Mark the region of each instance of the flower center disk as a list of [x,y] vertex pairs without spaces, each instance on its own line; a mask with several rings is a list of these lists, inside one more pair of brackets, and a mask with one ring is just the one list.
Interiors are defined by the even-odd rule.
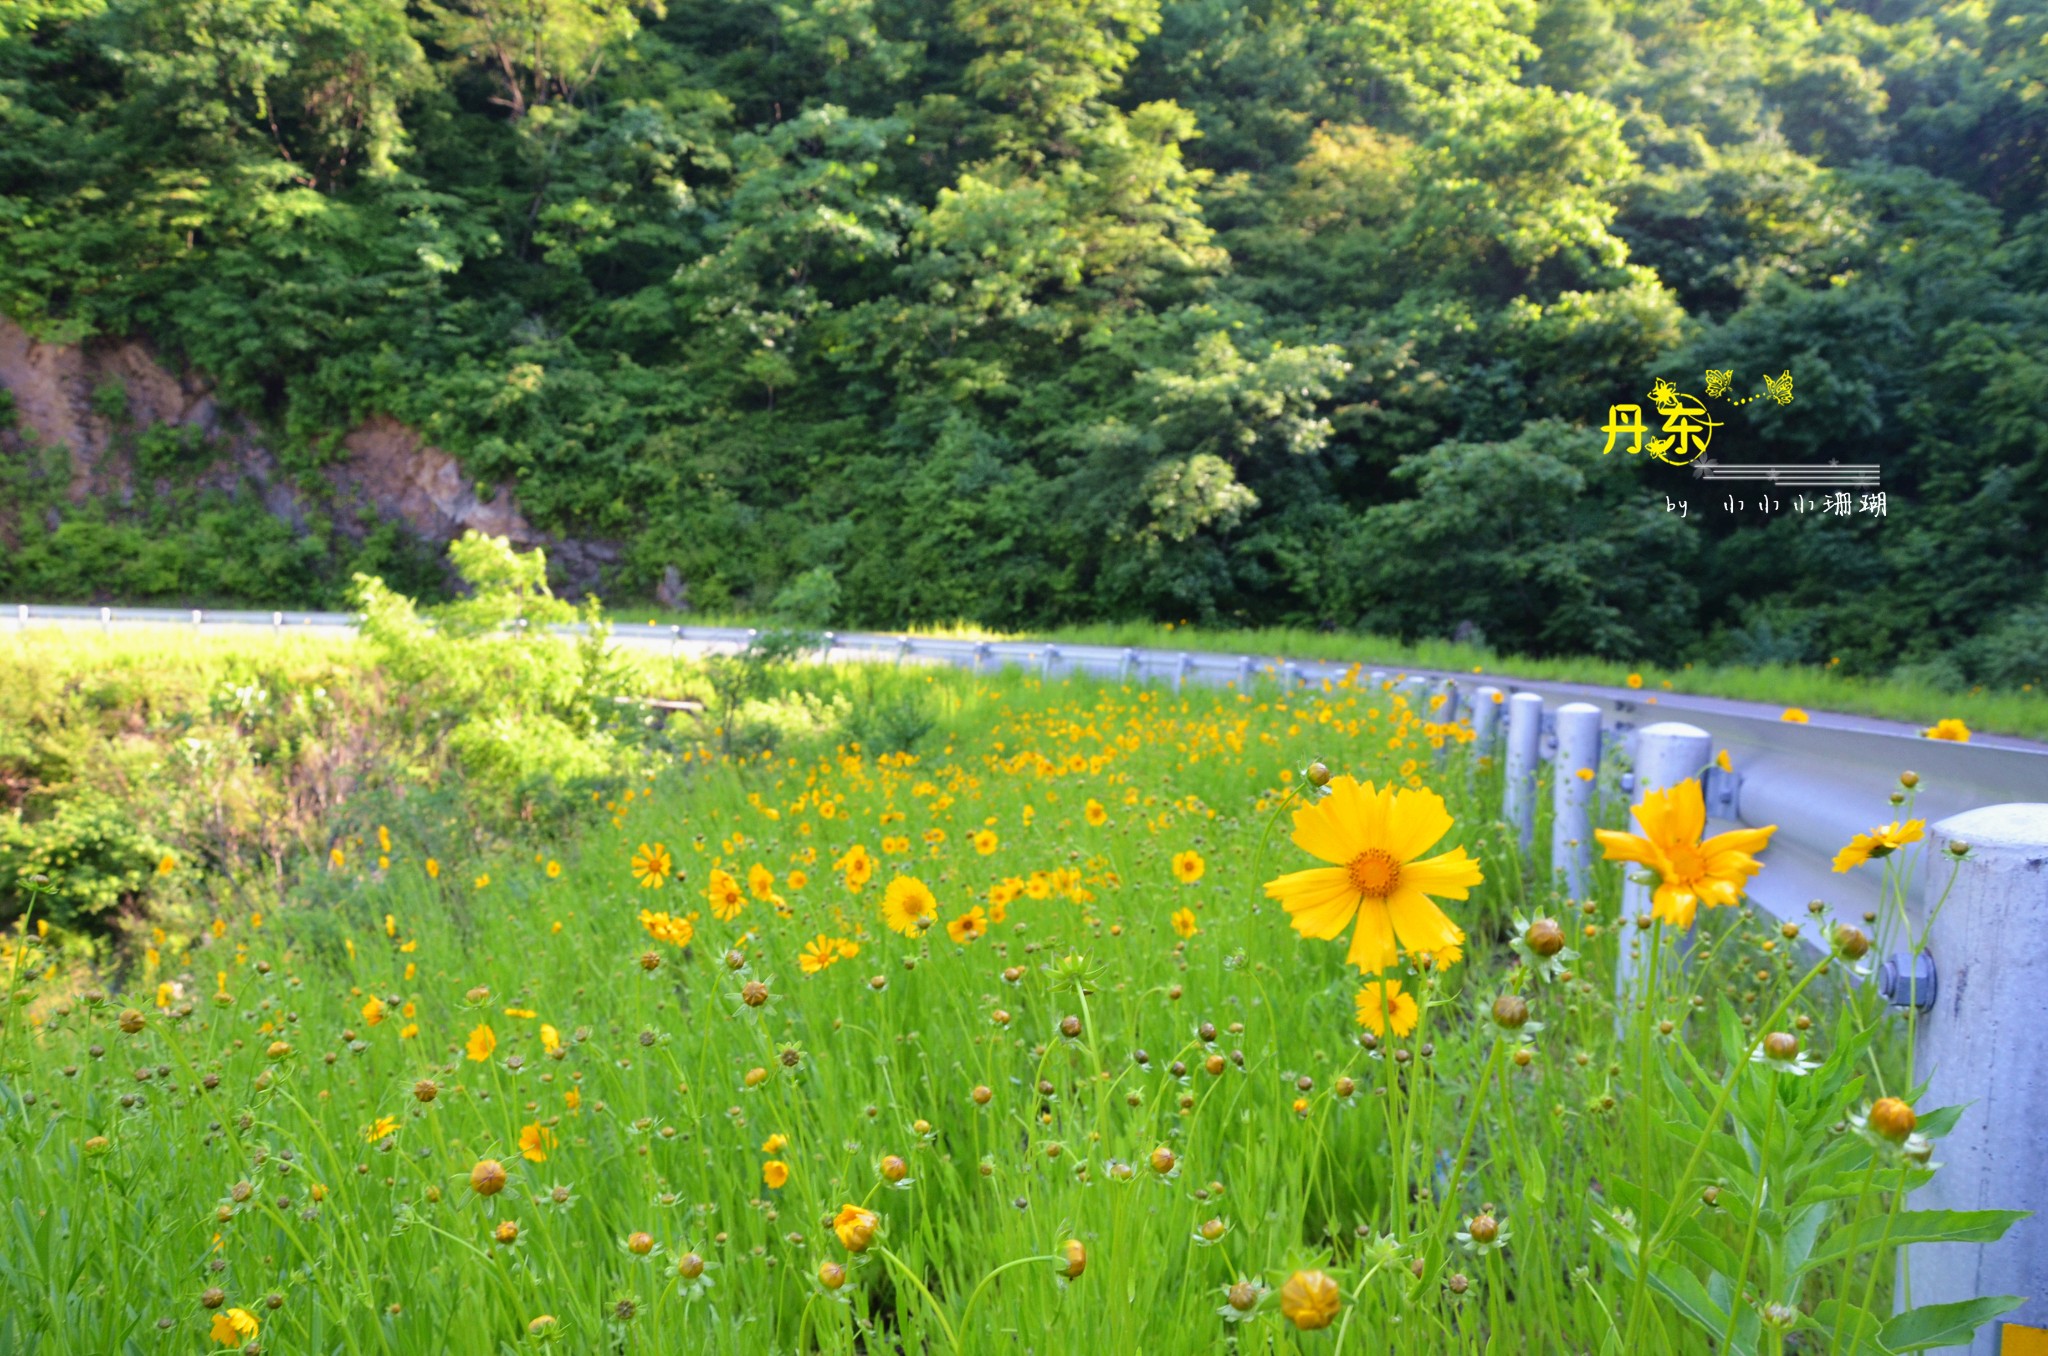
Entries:
[[1383,849],[1371,848],[1353,858],[1347,868],[1351,884],[1366,896],[1383,899],[1389,897],[1398,887],[1401,874],[1401,864],[1394,856]]

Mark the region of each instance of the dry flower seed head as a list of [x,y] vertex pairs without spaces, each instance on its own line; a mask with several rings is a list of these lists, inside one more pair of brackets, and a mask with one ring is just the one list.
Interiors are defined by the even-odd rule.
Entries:
[[826,1261],[819,1266],[817,1274],[820,1282],[827,1290],[836,1291],[843,1287],[847,1278],[847,1271],[844,1265],[833,1261]]
[[1547,957],[1554,956],[1564,948],[1566,939],[1563,929],[1555,919],[1545,917],[1535,920],[1526,931],[1524,940],[1537,955]]
[[888,1155],[881,1161],[881,1174],[885,1180],[891,1183],[901,1183],[908,1175],[908,1166],[904,1159],[896,1155]]
[[626,1238],[626,1248],[633,1254],[639,1256],[645,1256],[653,1250],[654,1240],[651,1235],[643,1231],[634,1231]]
[[210,1310],[217,1309],[225,1302],[226,1296],[225,1292],[217,1286],[204,1291],[200,1297],[200,1302],[203,1307]]
[[1009,966],[1002,971],[1002,979],[1006,982],[1014,985],[1022,981],[1025,972],[1022,966]]
[[1517,1030],[1525,1026],[1529,1018],[1529,1009],[1526,1001],[1517,994],[1503,994],[1496,999],[1492,1008],[1493,1021],[1500,1027],[1507,1030]]
[[1454,1273],[1447,1282],[1447,1287],[1453,1295],[1462,1295],[1466,1293],[1470,1284],[1469,1279],[1462,1273]]
[[495,1195],[502,1191],[507,1182],[507,1172],[497,1160],[484,1159],[478,1162],[473,1168],[469,1178],[472,1189],[479,1195],[487,1197]]
[[1198,1025],[1197,1036],[1205,1043],[1213,1043],[1217,1037],[1217,1031],[1213,1023],[1205,1021]]
[[1474,1242],[1481,1244],[1491,1244],[1499,1235],[1499,1223],[1490,1213],[1482,1213],[1468,1220],[1466,1231]]
[[1800,930],[1800,925],[1791,921],[1782,922],[1779,928],[1780,936],[1787,940],[1792,940],[1798,937]]
[[1714,1185],[1709,1185],[1702,1190],[1701,1195],[1702,1203],[1711,1208],[1717,1207],[1721,1192],[1721,1187]]
[[1655,922],[1654,916],[1649,912],[1639,912],[1634,919],[1635,925],[1641,930],[1648,930]]
[[1807,911],[1812,915],[1818,917],[1826,911],[1827,905],[1825,901],[1817,899],[1808,902]]
[[1792,1059],[1798,1055],[1800,1046],[1799,1040],[1794,1034],[1787,1032],[1770,1032],[1764,1039],[1763,1048],[1766,1055],[1771,1059],[1783,1061]]
[[138,1009],[131,1008],[123,1010],[119,1018],[119,1027],[124,1033],[131,1034],[139,1033],[144,1027],[145,1021],[143,1014]]
[[1061,1251],[1064,1261],[1060,1274],[1069,1280],[1079,1278],[1086,1268],[1087,1260],[1085,1246],[1077,1239],[1068,1239],[1062,1244]]
[[486,986],[475,986],[465,992],[465,1001],[472,1005],[481,1004],[489,1000],[491,990]]
[[1871,1129],[1884,1138],[1895,1143],[1903,1142],[1912,1134],[1917,1124],[1916,1114],[1911,1105],[1899,1098],[1884,1097],[1875,1102],[1868,1113],[1867,1122]]
[[1901,773],[1899,779],[1901,785],[1909,789],[1917,786],[1919,779],[1917,772],[1909,770]]
[[1154,1148],[1149,1157],[1149,1164],[1156,1173],[1164,1175],[1173,1171],[1177,1164],[1177,1158],[1172,1150],[1164,1146]]
[[971,1091],[971,1098],[978,1105],[984,1106],[988,1105],[992,1098],[992,1090],[984,1085],[978,1085]]
[[1204,1062],[1205,1071],[1213,1076],[1219,1076],[1226,1070],[1227,1062],[1221,1054],[1211,1054]]
[[1793,1024],[1796,1030],[1803,1032],[1810,1030],[1812,1026],[1812,1018],[1805,1014],[1800,1014],[1794,1020]]
[[1341,1293],[1335,1281],[1320,1270],[1294,1271],[1280,1290],[1279,1302],[1282,1315],[1299,1330],[1314,1330],[1326,1328],[1333,1322],[1341,1307]]
[[1062,1018],[1059,1024],[1059,1030],[1062,1036],[1071,1039],[1078,1038],[1082,1030],[1082,1023],[1078,1016],[1069,1015]]
[[705,1260],[694,1251],[686,1252],[678,1259],[676,1270],[684,1280],[694,1280],[702,1275],[705,1268]]
[[1525,1047],[1515,1049],[1511,1057],[1517,1067],[1527,1068],[1533,1060],[1533,1054]]
[[1198,1226],[1198,1232],[1202,1239],[1212,1243],[1222,1238],[1227,1229],[1223,1219],[1212,1217]]
[[932,1128],[929,1122],[920,1118],[913,1122],[912,1129],[918,1136],[925,1136],[931,1133]]
[[870,977],[868,982],[871,989],[876,991],[880,991],[886,988],[887,980],[885,976],[877,974]]
[[1356,1088],[1355,1080],[1348,1076],[1340,1076],[1334,1085],[1333,1089],[1336,1096],[1341,1099],[1347,1099],[1354,1095]]
[[1867,955],[1871,947],[1870,938],[1864,931],[1851,925],[1844,924],[1836,927],[1833,938],[1836,952],[1843,958],[1853,962]]
[[1947,850],[1952,856],[1959,858],[1966,856],[1970,850],[1970,846],[1967,842],[1960,840],[1951,840],[1948,845]]
[[1227,1301],[1232,1308],[1240,1313],[1249,1311],[1256,1306],[1260,1298],[1260,1289],[1250,1282],[1240,1281],[1231,1285],[1227,1293]]
[[759,1008],[769,1000],[769,990],[767,985],[759,981],[749,981],[741,990],[742,1001],[747,1007]]
[[1669,1018],[1659,1021],[1658,1028],[1659,1033],[1663,1035],[1671,1035],[1675,1029],[1675,1025]]
[[647,972],[653,972],[659,969],[663,963],[662,958],[658,952],[650,950],[642,953],[639,959],[640,968]]
[[736,971],[742,969],[746,964],[746,956],[741,952],[735,949],[726,951],[723,959],[727,968]]

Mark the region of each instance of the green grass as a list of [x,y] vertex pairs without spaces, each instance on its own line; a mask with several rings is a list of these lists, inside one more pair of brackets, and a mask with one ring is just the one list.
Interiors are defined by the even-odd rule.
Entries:
[[[1189,1353],[1357,1350],[1469,1354],[1719,1350],[1725,1321],[1746,1348],[1865,1351],[1890,1309],[1891,1247],[1876,1242],[1920,1169],[1833,1126],[1898,1080],[1897,1018],[1742,911],[1711,910],[1684,968],[1669,928],[1625,925],[1613,866],[1584,903],[1564,899],[1492,818],[1499,775],[1364,694],[1188,693],[937,673],[881,673],[861,694],[922,713],[921,756],[802,743],[750,760],[697,757],[593,811],[588,828],[537,853],[468,857],[393,821],[386,869],[371,838],[296,890],[162,943],[102,993],[81,994],[17,933],[0,970],[0,1350],[188,1354],[204,1345],[212,1314],[248,1310],[266,1351],[508,1353],[544,1345],[528,1326],[547,1315],[564,1351]],[[1468,849],[1486,880],[1451,912],[1468,936],[1462,965],[1397,974],[1424,1002],[1416,1029],[1363,1045],[1343,941],[1303,938],[1259,885],[1315,863],[1272,820],[1311,757],[1344,771],[1440,790],[1456,823],[1433,850]],[[932,888],[943,923],[1034,872],[1073,874],[1017,899],[979,941],[890,932],[877,909],[888,879],[913,875]],[[1297,1331],[1276,1294],[1296,1272],[1318,1269],[1341,1289],[1331,1332]],[[722,921],[705,893],[715,866],[744,879],[761,864],[788,912],[759,897]],[[1539,971],[1513,948],[1537,913],[1556,914],[1576,950]],[[1768,1028],[1795,1032],[1820,1065],[1799,1077],[1748,1058]],[[1644,947],[1652,984],[1641,1011],[1611,999],[1619,946]],[[855,1254],[828,1225],[850,1203],[881,1216],[878,1245]],[[806,977],[799,950],[820,933],[854,940],[858,954]],[[1749,1298],[1723,1318],[1713,1277],[1789,1306],[1767,1329]],[[631,860],[658,843],[682,873],[657,890],[637,885]],[[1483,1208],[1508,1224],[1505,1250],[1475,1251],[1457,1237]],[[641,927],[642,909],[698,914],[686,949]],[[857,843],[881,862],[865,890],[850,893],[832,865]],[[1657,1283],[1638,1285],[1616,1240],[1649,1233]],[[1487,1016],[1511,992],[1542,1025],[1505,1030]],[[1898,1214],[1890,1243],[1961,1227]],[[1177,881],[1171,858],[1192,850],[1206,863],[1198,883]],[[1232,1284],[1253,1286],[1242,1324],[1222,1317]],[[499,1194],[471,1188],[483,1160],[508,1172]],[[1061,1278],[1068,1239],[1086,1248],[1085,1271]],[[771,1134],[788,1183],[763,1185]],[[799,685],[845,685],[847,674],[797,674]]]

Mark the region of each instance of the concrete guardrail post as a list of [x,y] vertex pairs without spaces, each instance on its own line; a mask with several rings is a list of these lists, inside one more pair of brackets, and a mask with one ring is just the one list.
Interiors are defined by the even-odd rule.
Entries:
[[1506,744],[1506,779],[1502,817],[1515,831],[1525,851],[1533,840],[1534,800],[1542,717],[1542,697],[1533,693],[1516,693],[1508,701]]
[[1368,680],[1371,690],[1375,692],[1381,692],[1385,690],[1385,685],[1388,679],[1388,671],[1381,669],[1374,669],[1368,672]]
[[272,617],[273,636],[281,639],[283,623],[283,612],[274,610]]
[[1251,656],[1242,656],[1239,662],[1236,683],[1238,691],[1248,691],[1252,685],[1255,662]]
[[898,638],[894,662],[895,666],[900,667],[905,657],[912,650],[912,641],[907,635]]
[[1581,899],[1587,891],[1593,842],[1592,806],[1601,751],[1601,712],[1591,703],[1575,702],[1559,707],[1556,713],[1557,749],[1553,772],[1554,815],[1552,845],[1552,869],[1564,873],[1568,894]]
[[[1688,779],[1698,779],[1713,757],[1712,739],[1706,731],[1685,722],[1659,722],[1643,728],[1637,733],[1630,804],[1640,804],[1650,791],[1666,790]],[[1617,992],[1625,991],[1642,961],[1638,941],[1643,935],[1633,921],[1639,916],[1651,912],[1653,888],[1631,880],[1624,883],[1621,918],[1624,931],[1617,970]],[[1638,831],[1631,816],[1629,831]]]
[[103,605],[100,609],[100,621],[103,634],[111,634],[112,608]]
[[977,679],[981,674],[984,666],[991,653],[991,646],[986,642],[976,643],[973,653],[973,665],[972,672]]
[[1054,668],[1059,658],[1059,652],[1057,647],[1049,644],[1044,649],[1041,655],[1040,672],[1041,683],[1049,682],[1053,675]]
[[1472,720],[1475,736],[1473,743],[1475,754],[1482,756],[1490,755],[1499,736],[1500,718],[1504,701],[1501,689],[1484,685],[1476,690],[1472,713]]
[[[1930,831],[1922,882],[1925,897],[1913,926],[1926,926],[1927,911],[1949,890],[1928,931],[1926,954],[1934,960],[1935,1002],[1916,1029],[1914,1078],[1929,1085],[1920,1109],[1968,1105],[1959,1124],[1936,1147],[1941,1170],[1909,1199],[1912,1209],[2024,1209],[2034,1211],[1994,1243],[1929,1245],[1902,1249],[1914,1306],[2005,1294],[2029,1297],[2021,1309],[1979,1330],[1972,1345],[1941,1350],[1983,1356],[2048,1348],[2048,1240],[2048,1155],[2043,1155],[2043,1126],[2048,1123],[2048,1046],[2040,1040],[2048,1015],[2048,804],[2022,803],[1987,806],[1940,820]],[[1955,841],[1969,845],[1968,857],[1952,869],[1947,847]]]
[[1442,701],[1436,702],[1430,716],[1436,723],[1451,724],[1457,717],[1460,701],[1458,686],[1454,680],[1446,678],[1437,682],[1431,695],[1431,700],[1440,697]]
[[1183,689],[1185,679],[1192,666],[1191,656],[1186,652],[1181,652],[1177,659],[1174,677],[1174,692],[1178,695]]
[[1300,684],[1300,666],[1292,661],[1287,661],[1282,663],[1280,670],[1280,675],[1283,691],[1290,692]]
[[198,609],[194,609],[192,613],[192,623],[196,631],[202,627],[202,612]]

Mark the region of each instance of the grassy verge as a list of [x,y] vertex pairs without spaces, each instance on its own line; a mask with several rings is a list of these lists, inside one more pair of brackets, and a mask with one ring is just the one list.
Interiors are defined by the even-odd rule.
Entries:
[[[1841,974],[1810,970],[1774,926],[1733,908],[1705,910],[1687,967],[1669,964],[1674,928],[1626,919],[1612,865],[1575,901],[1494,820],[1500,774],[1369,695],[1136,691],[1007,675],[788,670],[759,703],[851,710],[874,725],[864,749],[822,721],[725,757],[710,740],[603,797],[579,832],[455,853],[403,819],[373,827],[379,849],[329,858],[312,887],[168,945],[123,992],[76,997],[51,984],[31,929],[10,941],[0,1022],[0,1199],[14,1203],[0,1257],[0,1346],[187,1353],[211,1334],[229,1348],[496,1356],[525,1349],[962,1354],[1026,1343],[1040,1354],[1344,1351],[1347,1335],[1398,1353],[1730,1350],[1861,1350],[1891,1312],[1892,1238],[1898,1195],[1926,1174],[1884,1142],[1830,1129],[1899,1081],[1899,1019]],[[1310,758],[1399,789],[1401,809],[1339,817],[1401,858],[1458,849],[1483,879],[1447,908],[1464,945],[1400,955],[1373,989],[1346,962],[1350,921],[1305,937],[1261,885],[1318,863],[1286,835]],[[1623,949],[1643,955],[1633,1002],[1614,1000]],[[1627,812],[1606,771],[1600,815],[1613,825]],[[1750,1058],[1768,1030],[1786,1033],[1772,1063]]]

